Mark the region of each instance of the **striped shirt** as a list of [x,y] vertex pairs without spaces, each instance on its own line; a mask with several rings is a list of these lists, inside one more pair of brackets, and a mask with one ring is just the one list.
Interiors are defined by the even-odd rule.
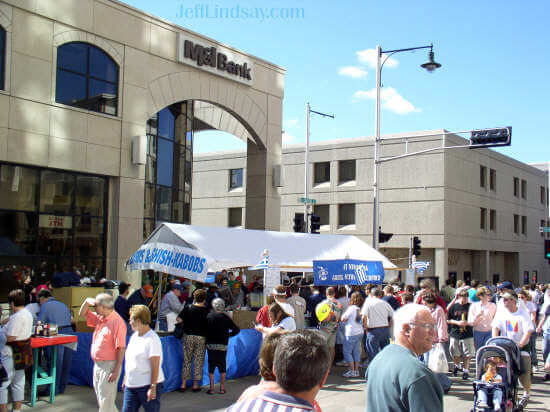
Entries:
[[244,400],[234,404],[227,409],[227,412],[295,412],[314,411],[314,408],[312,404],[304,400],[292,396],[288,394],[283,394],[267,391],[263,395],[257,398]]

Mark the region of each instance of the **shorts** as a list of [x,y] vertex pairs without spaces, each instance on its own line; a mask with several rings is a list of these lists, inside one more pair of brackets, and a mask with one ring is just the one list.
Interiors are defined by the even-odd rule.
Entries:
[[336,338],[338,330],[336,329],[332,331],[329,331],[325,329],[320,329],[320,330],[323,334],[324,335],[327,342],[328,347],[330,348],[334,348],[336,343]]
[[13,363],[13,358],[10,356],[3,359],[3,365],[8,375],[8,379],[0,385],[0,404],[8,404],[8,388],[10,388],[13,402],[24,401],[25,378],[25,370],[15,370]]
[[208,357],[208,368],[209,374],[213,374],[216,368],[218,368],[219,373],[226,373],[226,351],[215,350],[207,349]]
[[459,339],[451,337],[450,340],[450,345],[449,349],[452,356],[455,357],[462,357],[460,356],[469,357],[475,357],[474,338]]

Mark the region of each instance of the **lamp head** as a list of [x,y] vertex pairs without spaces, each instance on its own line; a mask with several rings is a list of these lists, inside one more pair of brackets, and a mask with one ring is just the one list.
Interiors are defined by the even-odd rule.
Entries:
[[429,57],[429,61],[421,65],[421,67],[425,69],[429,72],[432,72],[437,69],[441,67],[440,63],[435,62],[433,48],[430,48]]

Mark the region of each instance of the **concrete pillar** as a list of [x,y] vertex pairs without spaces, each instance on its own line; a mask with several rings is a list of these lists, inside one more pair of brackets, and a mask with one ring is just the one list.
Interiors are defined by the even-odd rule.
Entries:
[[445,280],[448,279],[448,248],[436,248],[434,253],[435,257],[434,275],[438,277],[440,286],[444,285]]

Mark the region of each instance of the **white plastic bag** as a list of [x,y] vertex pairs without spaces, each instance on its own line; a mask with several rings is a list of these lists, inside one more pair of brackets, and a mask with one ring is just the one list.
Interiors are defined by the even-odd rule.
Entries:
[[438,373],[448,373],[448,364],[443,343],[437,343],[430,353],[429,355],[428,366],[433,372]]

